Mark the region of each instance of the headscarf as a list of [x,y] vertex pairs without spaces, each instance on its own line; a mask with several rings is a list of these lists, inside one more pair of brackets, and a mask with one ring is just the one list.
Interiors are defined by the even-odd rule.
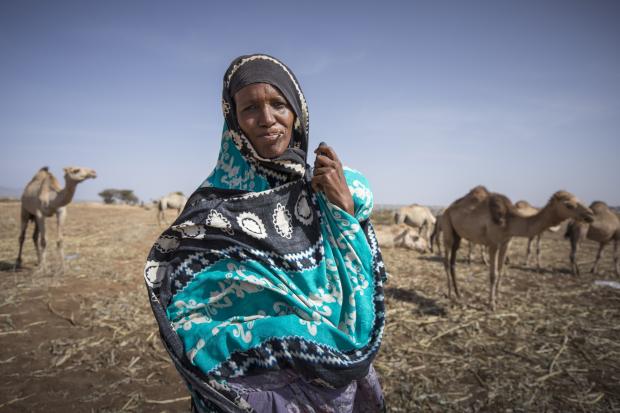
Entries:
[[[323,193],[315,193],[310,185],[311,173],[306,161],[308,142],[308,114],[306,101],[295,77],[283,63],[266,54],[237,57],[231,64],[224,77],[223,108],[225,123],[217,164],[213,172],[189,199],[184,210],[169,229],[163,232],[150,251],[145,268],[145,278],[152,306],[165,347],[190,389],[196,410],[252,411],[246,401],[226,383],[228,379],[280,369],[294,369],[305,381],[335,389],[365,376],[379,348],[384,326],[383,284],[385,272],[378,245],[369,221],[373,198],[367,180],[358,172],[345,167],[345,176],[355,204],[355,217],[330,203]],[[282,156],[272,159],[261,158],[237,124],[233,95],[244,86],[259,82],[272,84],[284,95],[296,115],[294,132],[289,147]]]

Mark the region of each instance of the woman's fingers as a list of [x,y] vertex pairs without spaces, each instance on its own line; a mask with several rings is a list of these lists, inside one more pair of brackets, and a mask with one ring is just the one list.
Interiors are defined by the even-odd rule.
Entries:
[[316,159],[315,160],[315,168],[321,167],[324,166],[329,166],[334,168],[338,168],[340,166],[339,162],[335,161],[328,157],[324,155],[317,155]]
[[313,171],[315,176],[318,175],[324,175],[330,173],[335,173],[339,172],[334,168],[330,166],[324,166],[322,167],[315,167]]
[[336,153],[333,149],[332,147],[326,145],[322,145],[318,147],[314,151],[316,155],[317,153],[317,159],[320,155],[325,156],[334,161],[340,163],[340,161]]

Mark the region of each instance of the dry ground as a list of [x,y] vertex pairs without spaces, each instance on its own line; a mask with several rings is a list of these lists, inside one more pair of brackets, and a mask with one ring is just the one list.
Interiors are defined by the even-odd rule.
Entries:
[[[515,240],[511,249],[512,263],[502,284],[498,312],[487,311],[488,277],[486,268],[477,262],[469,266],[460,259],[457,268],[464,297],[460,304],[451,304],[445,296],[446,280],[438,257],[401,250],[383,250],[390,278],[386,288],[388,322],[383,346],[376,361],[390,412],[428,411],[551,411],[563,412],[620,411],[620,290],[593,285],[596,279],[613,279],[610,252],[606,256],[596,277],[585,272],[594,257],[595,244],[585,242],[578,255],[585,273],[578,279],[568,273],[568,242],[558,237],[546,237],[543,242],[544,271],[540,273],[522,265],[525,240]],[[14,273],[12,267],[17,251],[19,203],[2,203],[0,207],[0,412],[167,412],[187,411],[188,403],[182,383],[159,342],[142,279],[143,263],[149,248],[160,231],[156,225],[155,212],[132,207],[77,204],[69,206],[65,244],[66,270],[51,276],[59,262],[55,249],[55,224],[50,220],[49,255],[52,271],[47,273],[34,272],[35,255],[30,238],[25,244],[25,269]]]

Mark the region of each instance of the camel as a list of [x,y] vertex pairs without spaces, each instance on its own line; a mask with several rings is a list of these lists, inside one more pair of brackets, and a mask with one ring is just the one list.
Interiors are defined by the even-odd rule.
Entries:
[[[433,252],[434,245],[436,245],[439,256],[443,255],[442,254],[441,249],[441,242],[440,238],[441,232],[441,221],[443,213],[445,209],[442,209],[436,216],[436,222],[432,233],[430,239],[430,252]],[[468,240],[468,251],[467,260],[468,264],[472,263],[473,252],[475,244]],[[480,245],[479,254],[480,254],[480,258],[484,265],[489,265],[485,252],[485,249],[483,245]]]
[[557,225],[566,219],[572,218],[592,222],[593,214],[591,210],[579,202],[575,196],[565,191],[557,191],[539,212],[531,216],[523,216],[505,195],[490,192],[483,186],[477,186],[466,195],[452,203],[446,210],[441,221],[444,240],[444,266],[448,283],[448,297],[452,299],[452,288],[456,297],[460,297],[456,281],[455,267],[456,255],[462,237],[489,248],[489,272],[490,282],[489,303],[491,310],[495,311],[497,294],[504,264],[505,255],[512,237],[516,236],[531,237],[552,226]]
[[617,215],[602,201],[595,201],[590,206],[594,214],[594,220],[590,223],[574,220],[570,220],[564,237],[570,239],[571,247],[570,258],[572,269],[574,275],[580,275],[578,266],[576,262],[576,254],[578,245],[580,241],[586,238],[599,243],[599,248],[597,252],[596,258],[591,270],[593,274],[597,273],[598,266],[604,248],[609,242],[614,241],[614,270],[616,277],[620,276],[619,260],[618,253],[618,245],[620,242],[620,220]]
[[166,225],[165,214],[166,209],[177,209],[177,215],[179,215],[184,207],[187,201],[187,199],[182,192],[178,191],[176,192],[172,192],[160,198],[157,202],[157,215],[158,223],[161,227],[162,220]]
[[431,234],[433,231],[436,221],[436,219],[428,207],[416,204],[413,204],[408,206],[402,207],[395,211],[393,216],[395,224],[401,224],[403,223],[409,225],[414,228],[418,228],[420,234],[428,244],[430,244],[431,238]]
[[[542,269],[541,268],[540,261],[540,256],[541,254],[540,243],[543,232],[539,234],[537,234],[533,237],[528,238],[527,248],[526,252],[526,256],[524,262],[524,266],[527,266],[529,262],[529,258],[531,254],[531,245],[533,240],[536,239],[536,265],[538,270]],[[536,214],[540,209],[533,206],[524,200],[520,200],[515,203],[515,206],[521,215],[526,216],[532,216]],[[545,231],[556,233],[561,229],[561,225],[557,225],[547,228]]]
[[405,248],[414,250],[420,252],[425,252],[428,246],[425,239],[419,236],[419,234],[411,227],[405,224],[398,224],[394,225],[377,225],[373,227],[377,238],[377,241],[382,248]]
[[37,255],[39,269],[45,269],[46,259],[46,237],[45,218],[50,217],[55,214],[57,219],[57,246],[61,259],[61,270],[64,266],[63,233],[64,224],[66,217],[66,207],[72,200],[78,184],[90,178],[96,178],[96,173],[93,169],[78,167],[64,167],[65,188],[61,188],[57,180],[47,167],[42,167],[26,186],[21,198],[21,230],[19,238],[19,250],[14,269],[20,268],[22,263],[22,250],[26,231],[29,221],[34,221],[35,225],[33,239]]

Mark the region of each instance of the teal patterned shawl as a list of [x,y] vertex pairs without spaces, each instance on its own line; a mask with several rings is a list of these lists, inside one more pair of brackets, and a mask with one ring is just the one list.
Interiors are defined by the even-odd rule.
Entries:
[[[243,134],[230,117],[230,98],[224,86],[224,114],[226,119],[216,168],[190,198],[182,214],[158,239],[150,252],[145,269],[145,277],[153,309],[165,345],[177,367],[188,383],[198,409],[217,408],[230,411],[248,409],[242,398],[226,385],[226,379],[282,368],[294,369],[308,381],[324,386],[339,387],[365,375],[380,346],[384,323],[383,283],[385,274],[378,246],[369,219],[374,201],[368,182],[360,172],[345,167],[345,177],[354,201],[354,217],[330,203],[323,193],[315,193],[310,185],[311,173],[305,159],[308,131],[305,101],[294,77],[287,71],[298,95],[287,100],[296,99],[297,117],[296,131],[291,144],[294,155],[274,160],[260,159]],[[268,56],[256,55],[239,58],[237,64],[248,58],[285,68],[280,62]],[[300,153],[303,158],[303,164],[293,156]],[[227,75],[236,67],[234,61]]]

